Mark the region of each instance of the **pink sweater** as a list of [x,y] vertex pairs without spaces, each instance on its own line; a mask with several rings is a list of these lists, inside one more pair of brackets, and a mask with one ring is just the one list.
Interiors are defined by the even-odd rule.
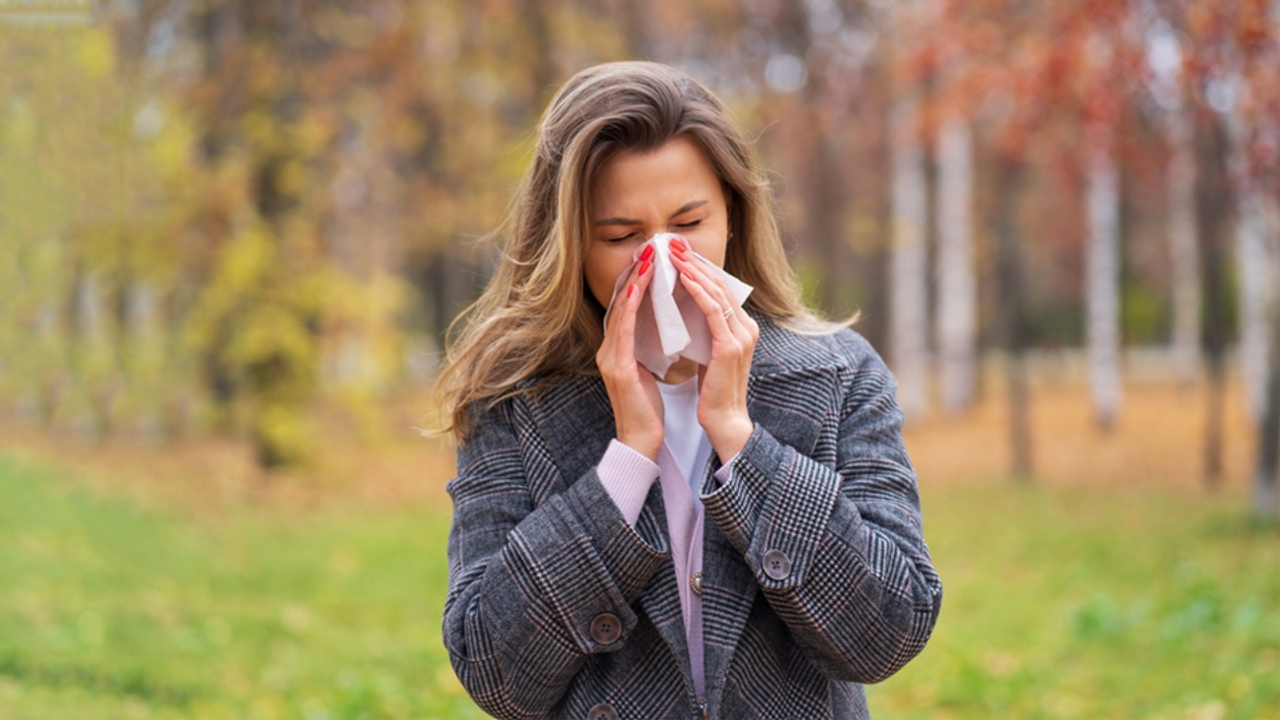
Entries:
[[[664,442],[656,464],[643,455],[614,439],[610,444],[597,469],[601,482],[629,524],[634,527],[653,481],[657,479],[661,484],[670,538],[672,557],[679,584],[679,593],[695,690],[699,699],[705,699],[705,680],[703,662],[702,604],[700,596],[692,591],[690,579],[694,573],[701,572],[704,512],[695,501],[690,485]],[[714,477],[717,486],[729,477],[731,460],[720,468]]]

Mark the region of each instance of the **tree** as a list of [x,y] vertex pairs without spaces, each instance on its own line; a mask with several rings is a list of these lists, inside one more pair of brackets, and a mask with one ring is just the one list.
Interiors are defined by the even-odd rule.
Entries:
[[[890,143],[892,182],[892,218],[890,328],[890,357],[894,371],[900,382],[898,398],[908,419],[918,418],[927,412],[929,399],[928,312],[928,249],[926,243],[928,196],[923,140],[920,84],[910,71],[912,66],[904,62],[896,78],[890,116]],[[893,21],[895,37],[900,44],[912,42],[919,29],[913,22],[912,10],[920,11],[919,2],[899,5]]]
[[[1266,240],[1267,200],[1258,190],[1242,168],[1237,167],[1236,172],[1235,248],[1239,294],[1240,362],[1246,409],[1251,422],[1260,422],[1265,411],[1268,376],[1268,351],[1272,344],[1268,309],[1274,302],[1277,278],[1273,274]],[[1236,147],[1236,155],[1240,153],[1238,141],[1233,143]],[[1231,134],[1238,137],[1238,131]]]
[[955,413],[967,408],[973,403],[977,347],[977,302],[976,261],[972,239],[973,167],[973,141],[969,125],[962,117],[950,116],[941,122],[936,148],[938,166],[937,233],[938,242],[936,267],[937,287],[936,321],[939,386],[943,406],[948,412]]
[[1184,105],[1180,103],[1167,116],[1167,140],[1170,152],[1167,177],[1168,233],[1172,272],[1172,349],[1177,376],[1182,386],[1187,387],[1198,377],[1200,369],[1201,303],[1199,256],[1196,240],[1195,167],[1190,118]]
[[[1280,470],[1280,341],[1280,300],[1273,296],[1269,311],[1269,324],[1272,341],[1269,350],[1263,410],[1258,425],[1259,438],[1253,490],[1253,510],[1256,516],[1274,519],[1280,511],[1280,493],[1278,489]],[[1273,239],[1270,269],[1273,278],[1280,278],[1280,217],[1273,216]]]
[[1089,233],[1086,245],[1087,253],[1086,330],[1092,392],[1097,419],[1103,430],[1109,430],[1115,422],[1121,400],[1119,302],[1120,262],[1119,235],[1119,174],[1114,155],[1115,151],[1109,126],[1094,125],[1087,151],[1087,205]]
[[892,115],[892,157],[893,239],[891,259],[891,336],[890,355],[895,373],[900,381],[899,400],[908,418],[919,418],[928,408],[927,281],[927,252],[925,231],[927,220],[927,195],[918,106],[912,90],[906,90],[895,100]]
[[1017,218],[1021,192],[1031,158],[1040,146],[1052,144],[1059,122],[1080,118],[1085,97],[1096,103],[1103,94],[1072,79],[1086,75],[1085,51],[1090,37],[1109,37],[1106,27],[1116,22],[1118,3],[1096,2],[1079,5],[1028,5],[996,0],[976,2],[947,1],[932,19],[939,31],[933,34],[947,38],[938,66],[947,70],[934,76],[938,93],[953,112],[958,109],[984,129],[987,160],[993,167],[994,278],[996,288],[994,334],[1005,353],[1013,475],[1025,479],[1033,474],[1029,384],[1025,355],[1033,340],[1026,271],[1027,232]]
[[1261,236],[1263,266],[1260,294],[1264,294],[1262,320],[1269,327],[1268,340],[1262,351],[1265,382],[1259,417],[1253,500],[1254,515],[1273,520],[1280,512],[1280,334],[1280,174],[1280,7],[1273,2],[1249,2],[1238,20],[1237,38],[1240,46],[1242,84],[1248,91],[1241,96],[1237,115],[1243,120],[1240,147],[1244,150],[1238,170],[1245,197],[1251,199],[1249,211],[1257,225],[1252,229]]
[[995,273],[998,290],[997,334],[1005,356],[1005,380],[1009,404],[1010,444],[1012,454],[1011,475],[1022,483],[1030,480],[1034,473],[1030,392],[1026,357],[1031,341],[1031,325],[1026,309],[1025,273],[1020,241],[1020,230],[1017,224],[1018,186],[1023,172],[1022,162],[1016,152],[1007,151],[997,156],[995,201],[996,265]]

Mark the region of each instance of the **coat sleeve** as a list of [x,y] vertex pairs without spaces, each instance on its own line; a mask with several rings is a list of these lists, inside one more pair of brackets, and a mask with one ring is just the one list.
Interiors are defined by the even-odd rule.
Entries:
[[[543,717],[550,713],[588,656],[621,649],[638,622],[631,605],[669,553],[657,525],[645,515],[633,529],[610,499],[593,468],[566,490],[534,506],[528,483],[530,474],[555,471],[549,461],[526,449],[542,446],[518,399],[501,404],[482,418],[471,438],[458,449],[458,476],[447,485],[455,507],[448,547],[450,579],[443,620],[444,640],[457,676],[479,707],[499,718]],[[622,626],[618,639],[606,645],[596,641],[590,629],[594,620],[604,614],[612,614]]]
[[750,567],[769,602],[821,673],[834,680],[874,683],[891,676],[924,648],[940,611],[942,589],[924,541],[917,484],[900,432],[904,415],[895,401],[896,380],[867,342],[855,335],[848,350],[857,362],[845,385],[839,420],[835,468],[818,462],[782,443],[757,423],[751,439],[730,465],[727,480],[703,499],[707,512]]

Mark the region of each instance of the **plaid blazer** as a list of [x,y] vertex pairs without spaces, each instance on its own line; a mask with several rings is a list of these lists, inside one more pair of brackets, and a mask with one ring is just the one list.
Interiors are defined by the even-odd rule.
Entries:
[[869,718],[862,684],[885,680],[923,649],[939,614],[942,590],[924,541],[916,479],[900,436],[902,413],[894,398],[896,381],[870,345],[851,329],[820,337],[799,336],[762,320],[747,393],[754,433],[718,489],[710,476],[721,466],[714,453],[703,475],[705,530],[702,586],[706,698],[695,698],[660,488],[655,482],[634,530],[621,516],[594,471],[616,429],[607,393],[599,377],[573,377],[535,397],[510,398],[485,415],[458,454],[458,476],[447,485],[455,507],[449,545],[450,579],[442,626],[456,676],[483,710],[502,718]]

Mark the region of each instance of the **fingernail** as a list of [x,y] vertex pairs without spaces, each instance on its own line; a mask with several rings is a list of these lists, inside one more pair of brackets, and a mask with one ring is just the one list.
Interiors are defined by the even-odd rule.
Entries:
[[643,276],[652,266],[651,261],[646,260],[641,264],[638,275]]
[[647,245],[642,251],[640,258],[641,261],[647,261],[652,255],[654,251],[653,245]]
[[628,287],[627,293],[627,297],[630,298],[631,297],[635,287],[634,283]]
[[673,247],[671,250],[671,254],[677,258],[683,260],[687,259],[684,256],[683,252],[680,248]]

